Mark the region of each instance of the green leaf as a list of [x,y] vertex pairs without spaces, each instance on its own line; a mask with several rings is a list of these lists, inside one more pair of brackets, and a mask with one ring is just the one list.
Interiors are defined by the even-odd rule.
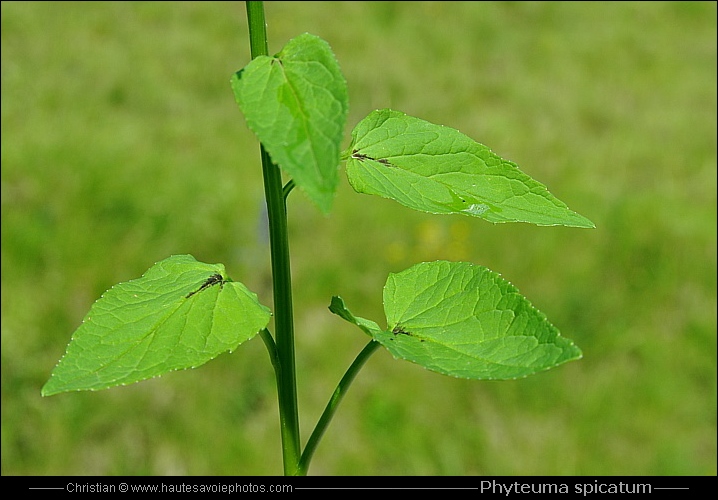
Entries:
[[238,345],[252,337],[268,324],[271,314],[243,284],[227,280],[224,265],[197,262],[191,255],[176,255],[156,263],[140,278],[113,286],[95,302],[70,341],[66,353],[55,368],[41,392],[45,396],[75,390],[97,390],[144,380],[175,370],[197,367],[226,351],[232,352]]
[[373,337],[382,331],[378,324],[369,320],[355,317],[346,307],[342,298],[337,296],[333,296],[329,308],[331,312],[341,317],[347,321],[354,324],[364,331],[364,332]]
[[591,228],[595,226],[590,220],[568,209],[566,205],[549,193],[545,186],[526,175],[515,164],[496,155],[488,148],[454,129],[430,123],[397,111],[384,109],[372,112],[353,129],[351,146],[341,154],[347,161],[347,175],[350,183],[357,192],[377,195],[395,200],[408,207],[421,211],[439,214],[456,213],[479,217],[491,222],[527,222],[539,225],[560,225]]
[[396,358],[405,359],[442,374],[471,379],[512,379],[526,376],[582,357],[581,351],[573,342],[561,336],[557,329],[512,285],[497,274],[484,267],[462,262],[438,261],[418,264],[398,274],[390,274],[384,289],[384,304],[388,327],[385,331],[371,321],[353,316],[339,297],[334,297],[330,310],[346,320],[355,324],[380,343]]
[[278,166],[293,177],[295,182],[325,213],[329,213],[338,181],[339,156],[348,109],[348,96],[346,82],[328,43],[316,36],[307,33],[292,39],[275,57],[261,56],[254,59],[242,70],[234,75],[231,82],[235,97],[250,127]]

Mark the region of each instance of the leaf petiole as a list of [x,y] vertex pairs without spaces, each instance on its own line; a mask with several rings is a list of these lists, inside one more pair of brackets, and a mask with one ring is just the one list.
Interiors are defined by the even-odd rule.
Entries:
[[295,186],[295,183],[293,179],[291,179],[284,185],[283,190],[283,194],[285,202],[288,197],[288,196]]
[[374,340],[370,340],[369,342],[357,356],[353,362],[347,370],[337,386],[308,441],[301,456],[298,469],[301,475],[306,475],[310,461],[317,446],[328,426],[337,409],[339,404],[346,393],[350,385],[357,374],[364,364],[380,345],[380,343]]

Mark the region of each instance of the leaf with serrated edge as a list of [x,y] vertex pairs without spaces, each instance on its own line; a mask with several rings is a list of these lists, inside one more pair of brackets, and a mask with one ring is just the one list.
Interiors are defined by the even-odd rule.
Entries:
[[379,342],[396,358],[408,360],[436,372],[457,377],[473,379],[513,379],[523,377],[582,357],[580,349],[558,331],[513,285],[485,267],[463,262],[436,261],[418,264],[397,274],[390,274],[384,289],[384,305],[388,327],[385,331],[373,322],[353,316],[338,297],[333,298],[330,310],[344,319],[361,327],[363,331]]
[[73,336],[66,353],[55,368],[41,392],[45,396],[76,390],[98,390],[148,379],[175,370],[197,367],[227,351],[231,352],[241,343],[252,338],[268,324],[271,314],[242,283],[227,280],[223,264],[209,264],[198,262],[190,255],[175,255],[155,264],[140,278],[113,286],[96,301]]
[[562,202],[549,193],[546,187],[519,170],[517,165],[494,154],[490,149],[452,128],[434,124],[390,109],[383,109],[372,112],[353,129],[351,146],[341,154],[347,161],[347,175],[350,183],[357,192],[376,195],[391,199],[416,210],[439,214],[455,213],[482,218],[493,223],[508,222],[526,222],[541,225],[560,225],[591,228],[595,227],[591,221],[572,211]]
[[348,109],[348,95],[346,82],[328,43],[317,36],[306,33],[289,41],[275,57],[257,56],[242,70],[232,76],[231,85],[237,102],[245,116],[248,126],[257,136],[275,163],[292,177],[295,182],[324,213],[329,213],[338,183],[339,156]]

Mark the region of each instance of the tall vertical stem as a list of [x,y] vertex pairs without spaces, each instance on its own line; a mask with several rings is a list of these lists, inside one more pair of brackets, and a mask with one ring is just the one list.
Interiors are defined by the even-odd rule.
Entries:
[[[300,442],[296,384],[292,296],[286,206],[280,169],[271,160],[263,145],[260,145],[266,201],[268,211],[274,302],[274,320],[276,340],[276,348],[279,368],[276,372],[283,453],[284,469],[285,476],[299,474]],[[249,30],[251,55],[252,59],[261,55],[268,55],[268,47],[263,2],[259,1],[246,1]]]

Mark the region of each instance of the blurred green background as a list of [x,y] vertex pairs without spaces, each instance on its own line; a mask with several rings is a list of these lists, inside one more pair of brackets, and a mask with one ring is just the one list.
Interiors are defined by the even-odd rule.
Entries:
[[[514,224],[493,225],[476,218],[420,214],[391,201],[354,193],[343,176],[332,214],[326,218],[297,190],[289,201],[301,429],[305,441],[339,379],[368,338],[326,310],[332,294],[341,295],[355,314],[383,323],[381,291],[387,275],[428,259],[466,260],[499,271],[584,350],[584,358],[522,380],[502,382],[467,381],[438,375],[378,351],[358,376],[314,456],[311,475],[716,475],[716,2],[436,2],[266,2],[271,54],[299,33],[311,32],[330,42],[348,82],[350,102],[346,144],[352,127],[373,109],[389,107],[461,131],[514,162],[572,208],[595,222],[596,230]],[[40,390],[89,307],[110,285],[138,277],[154,263],[170,255],[189,253],[205,263],[224,262],[232,278],[246,283],[267,306],[272,304],[258,147],[233,99],[228,78],[250,60],[244,2],[2,2],[2,475],[282,474],[274,375],[264,345],[258,338],[202,367],[111,390],[40,397]]]

